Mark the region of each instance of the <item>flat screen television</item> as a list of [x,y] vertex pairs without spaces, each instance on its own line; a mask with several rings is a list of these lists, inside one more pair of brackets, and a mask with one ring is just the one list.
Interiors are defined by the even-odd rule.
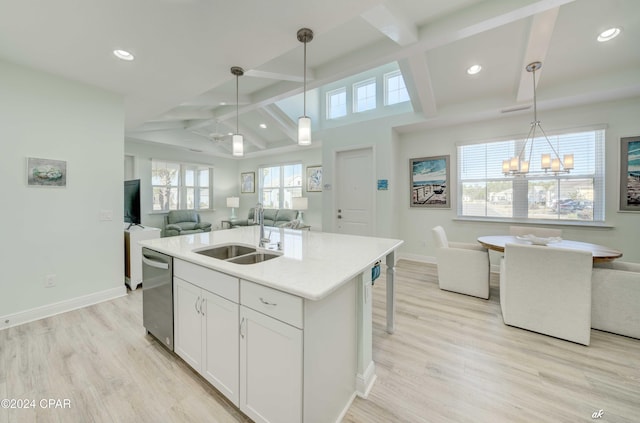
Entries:
[[124,222],[128,222],[132,225],[140,225],[141,223],[140,185],[140,179],[130,180],[124,181]]

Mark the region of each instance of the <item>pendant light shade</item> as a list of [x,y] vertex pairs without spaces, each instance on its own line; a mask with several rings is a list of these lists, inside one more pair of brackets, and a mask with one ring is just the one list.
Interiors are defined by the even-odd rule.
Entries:
[[231,73],[236,76],[236,133],[232,135],[232,152],[233,156],[240,157],[244,156],[243,136],[239,132],[239,77],[244,74],[244,70],[240,67],[235,66],[231,68]]
[[304,116],[298,119],[298,144],[302,146],[306,146],[311,145],[311,118]]
[[313,31],[307,28],[303,28],[297,31],[297,39],[304,44],[304,67],[303,71],[304,75],[303,100],[303,116],[300,117],[298,121],[298,145],[303,146],[307,146],[311,145],[311,119],[306,114],[306,71],[307,67],[306,62],[306,46],[308,42],[312,41],[313,37]]

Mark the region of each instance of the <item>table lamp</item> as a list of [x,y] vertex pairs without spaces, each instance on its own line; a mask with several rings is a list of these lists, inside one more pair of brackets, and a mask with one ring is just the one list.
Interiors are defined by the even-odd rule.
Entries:
[[292,200],[292,208],[299,211],[299,223],[301,227],[304,223],[303,220],[303,211],[308,209],[308,198],[306,197],[294,197]]
[[231,208],[231,213],[230,220],[232,220],[236,219],[235,210],[235,208],[239,207],[239,197],[227,197],[226,199],[226,203],[227,207]]

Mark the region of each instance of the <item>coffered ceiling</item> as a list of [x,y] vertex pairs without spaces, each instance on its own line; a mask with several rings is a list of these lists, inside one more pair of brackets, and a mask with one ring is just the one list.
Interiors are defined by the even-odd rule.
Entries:
[[[214,156],[231,157],[229,132],[236,130],[236,84],[230,66],[242,66],[246,73],[239,80],[240,131],[245,137],[246,156],[268,154],[295,149],[296,120],[276,103],[295,95],[302,115],[303,46],[296,38],[297,29],[308,26],[316,34],[307,51],[309,90],[391,62],[397,62],[406,80],[417,121],[425,128],[495,117],[532,106],[532,77],[524,70],[527,62],[543,61],[537,84],[539,110],[640,95],[640,0],[329,0],[315,1],[301,0],[93,0],[80,2],[73,0],[0,0],[0,58],[119,93],[124,97],[126,138],[199,151]],[[599,32],[614,26],[622,28],[621,35],[605,44],[595,40]],[[132,51],[136,59],[130,63],[118,60],[110,53],[116,48]],[[481,73],[471,76],[465,72],[472,63],[482,65]],[[317,126],[319,116],[311,116]]]

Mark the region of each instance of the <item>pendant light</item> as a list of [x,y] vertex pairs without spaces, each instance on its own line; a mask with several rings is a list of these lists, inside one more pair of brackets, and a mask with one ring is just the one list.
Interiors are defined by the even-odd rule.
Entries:
[[[574,154],[567,154],[561,159],[557,151],[552,144],[543,129],[540,122],[537,117],[537,109],[536,86],[535,72],[543,67],[541,62],[532,62],[526,66],[526,70],[532,74],[533,84],[533,97],[534,119],[531,123],[529,132],[522,147],[517,155],[503,161],[502,166],[502,171],[505,176],[527,176],[528,174],[551,173],[557,175],[561,173],[569,173],[574,167]],[[554,157],[550,154],[541,154],[541,171],[537,172],[529,172],[530,162],[536,135],[536,129],[539,129],[550,149],[554,153]],[[529,157],[526,156],[526,150],[528,144],[529,146]]]
[[241,76],[244,74],[244,70],[240,67],[235,66],[231,68],[231,73],[236,76],[236,133],[232,135],[232,152],[233,156],[242,157],[244,153],[243,140],[243,136],[239,132],[239,78]]
[[303,115],[298,120],[298,145],[303,146],[307,146],[311,145],[311,119],[306,114],[306,71],[307,67],[306,62],[306,45],[313,40],[313,31],[307,28],[303,28],[297,31],[297,39],[304,44],[304,75],[303,108]]

